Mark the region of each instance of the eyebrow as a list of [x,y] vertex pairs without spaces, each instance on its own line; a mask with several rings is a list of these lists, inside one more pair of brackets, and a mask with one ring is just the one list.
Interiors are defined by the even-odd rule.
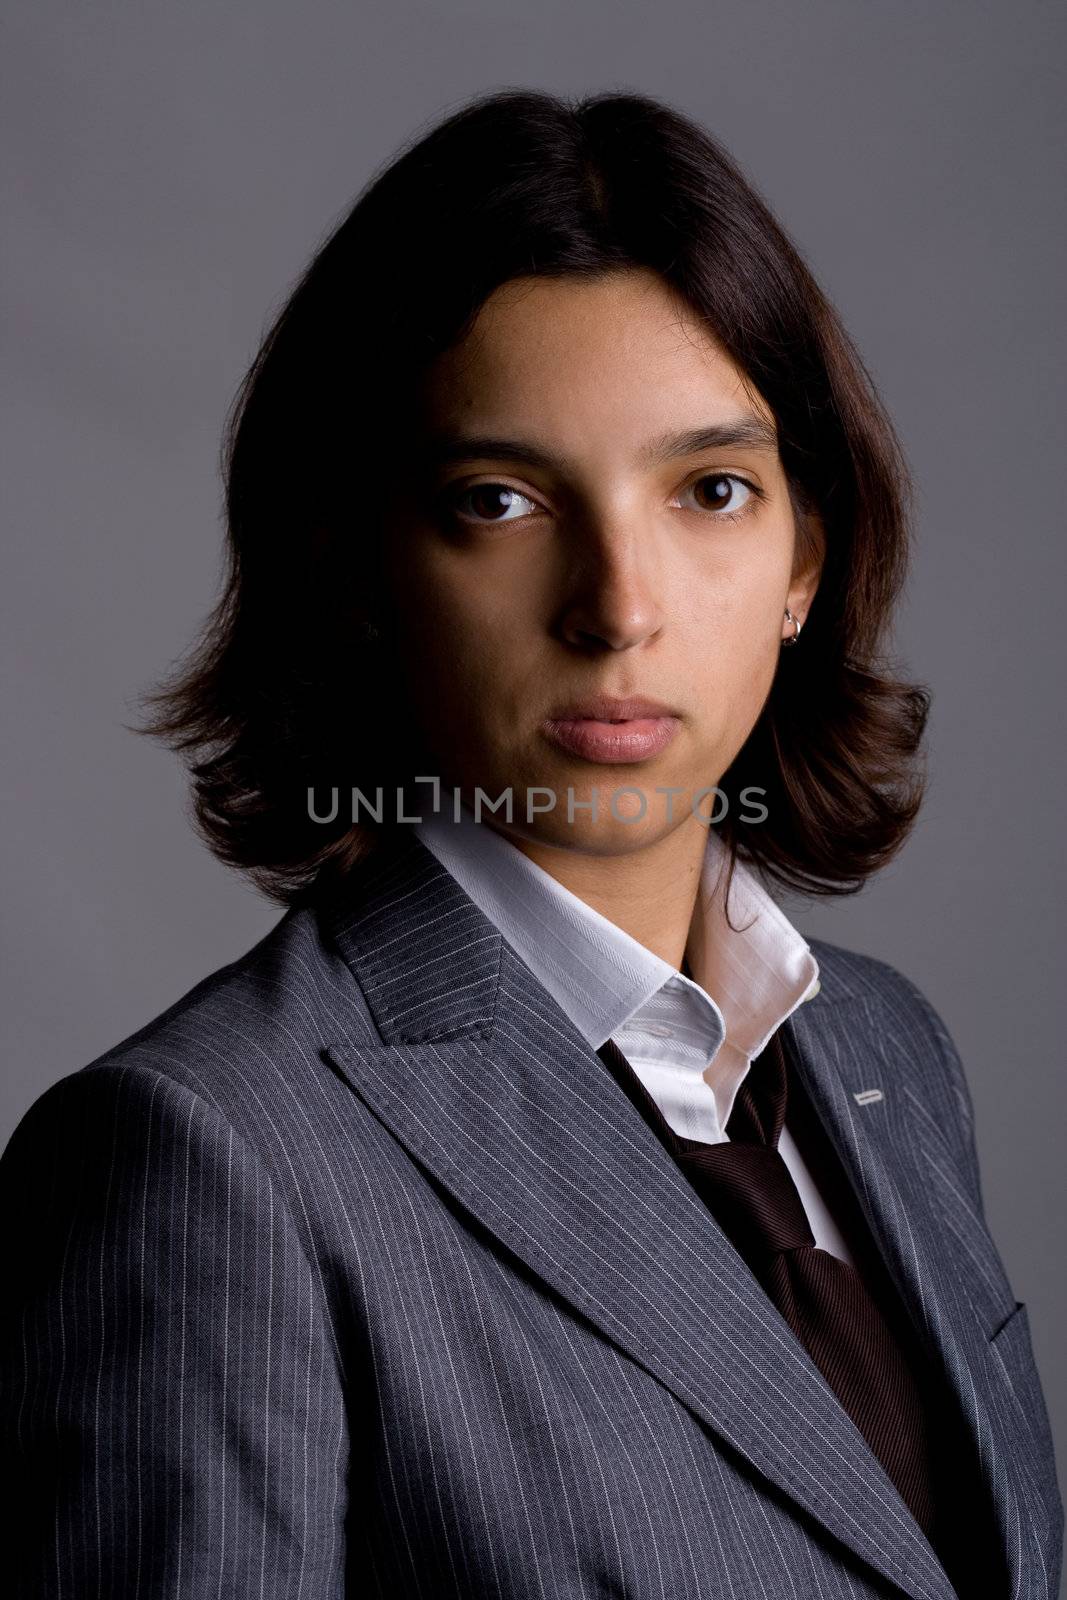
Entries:
[[[774,424],[753,413],[745,413],[721,422],[661,436],[649,442],[640,453],[641,464],[652,466],[677,458],[716,448],[744,448],[777,452],[778,438]],[[561,470],[565,464],[560,457],[527,441],[490,436],[435,432],[425,437],[422,446],[427,465],[440,466],[485,458],[504,458],[551,470]]]

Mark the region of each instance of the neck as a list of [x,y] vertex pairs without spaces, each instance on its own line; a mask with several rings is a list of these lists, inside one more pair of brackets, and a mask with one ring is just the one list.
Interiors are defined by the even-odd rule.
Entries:
[[707,826],[692,816],[668,835],[641,849],[618,855],[602,855],[566,849],[510,834],[511,841],[535,863],[585,903],[616,924],[646,948],[675,967],[681,968],[690,930],[707,842]]

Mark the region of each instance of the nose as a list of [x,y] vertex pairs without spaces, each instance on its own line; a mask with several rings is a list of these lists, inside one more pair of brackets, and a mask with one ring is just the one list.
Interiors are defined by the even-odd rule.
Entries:
[[565,584],[566,595],[557,618],[557,634],[572,646],[584,649],[628,650],[648,642],[660,633],[665,621],[658,560],[650,540],[639,527],[602,523],[572,532],[574,557]]

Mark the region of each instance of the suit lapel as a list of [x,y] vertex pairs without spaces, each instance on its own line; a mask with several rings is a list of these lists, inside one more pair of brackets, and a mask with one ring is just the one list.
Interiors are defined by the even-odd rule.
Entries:
[[568,1017],[434,856],[409,832],[389,837],[328,915],[328,929],[361,985],[384,1043],[368,1048],[337,1039],[328,1052],[358,1094],[417,1160],[534,1272],[665,1385],[701,1421],[840,1542],[916,1600],[950,1600],[951,1590],[936,1557],[880,1466],[805,1352],[663,1148]]
[[[1017,1497],[1014,1474],[1008,1470],[1016,1432],[1007,1377],[990,1349],[989,1332],[978,1315],[961,1268],[961,1252],[948,1245],[930,1202],[931,1188],[939,1182],[951,1182],[955,1163],[943,1134],[929,1116],[907,1117],[903,1089],[915,1069],[904,1057],[920,1048],[913,1037],[901,1038],[889,1006],[868,994],[848,1005],[825,979],[819,998],[790,1017],[784,1030],[787,1047],[843,1163],[863,1212],[918,1333],[954,1392],[991,1490],[1014,1593],[1023,1593],[1021,1572],[1033,1542],[1035,1571],[1040,1565],[1040,1546],[1034,1521],[1037,1503],[1031,1495],[1024,1508]],[[870,1098],[872,1071],[884,1083],[880,1099]]]

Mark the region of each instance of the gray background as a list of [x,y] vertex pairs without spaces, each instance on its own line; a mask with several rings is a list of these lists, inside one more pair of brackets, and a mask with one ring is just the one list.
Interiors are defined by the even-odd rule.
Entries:
[[47,1084],[85,1064],[264,934],[282,912],[213,860],[188,828],[185,778],[176,757],[121,727],[136,716],[136,697],[180,654],[215,595],[221,567],[217,451],[225,410],[269,318],[323,233],[399,143],[479,91],[516,84],[572,93],[631,87],[668,99],[724,140],[798,242],[850,327],[899,427],[919,485],[918,552],[896,639],[910,672],[933,688],[929,799],[907,851],[858,897],[814,906],[785,902],[803,930],[885,958],[915,978],[948,1022],[974,1086],[989,1217],[1019,1295],[1031,1308],[1037,1350],[1067,1467],[1067,1315],[1063,1269],[1065,1056],[1060,1031],[1064,970],[1061,687],[1064,608],[1064,7],[1033,3],[765,3],[519,4],[305,6],[231,3],[110,7],[9,4],[5,41],[2,293],[10,339],[1,383],[5,408],[3,902],[3,1136]]

